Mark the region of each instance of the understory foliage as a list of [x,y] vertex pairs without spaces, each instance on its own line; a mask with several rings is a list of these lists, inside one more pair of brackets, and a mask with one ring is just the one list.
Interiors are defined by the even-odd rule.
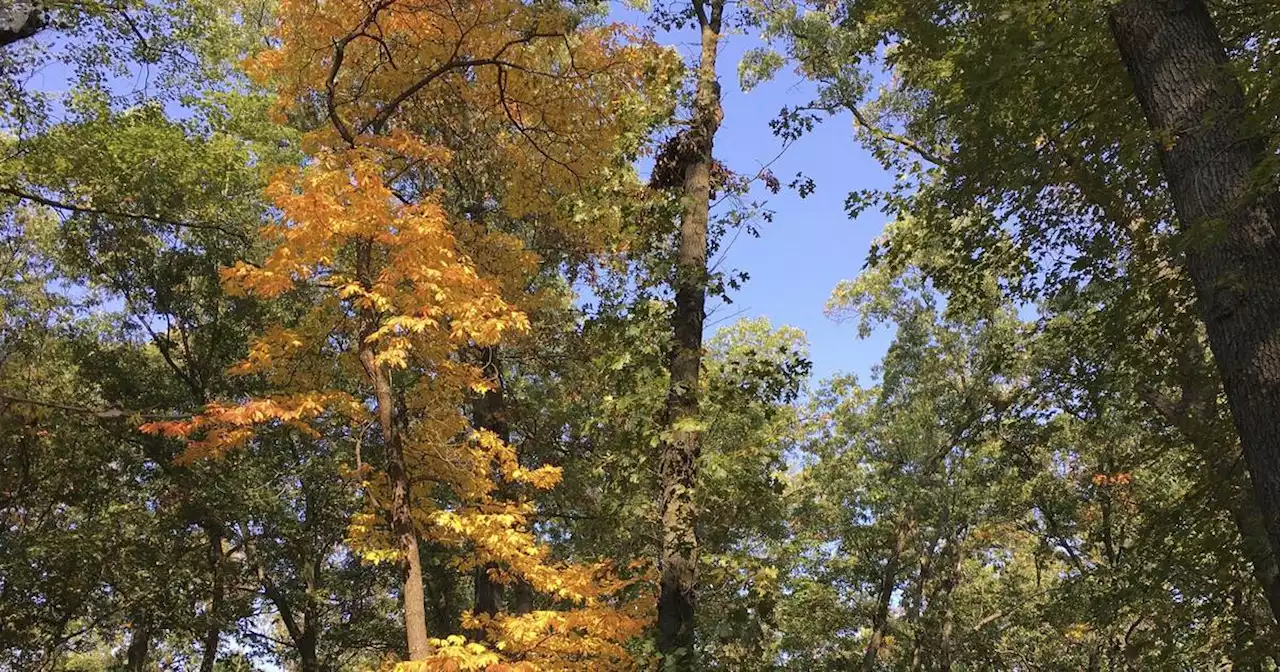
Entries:
[[[1202,235],[1180,226],[1159,155],[1171,140],[1151,131],[1106,24],[1112,1],[868,0],[734,2],[724,42],[761,40],[737,64],[743,92],[791,69],[808,85],[788,88],[771,132],[789,145],[831,118],[853,122],[853,139],[893,178],[846,199],[849,216],[878,212],[885,225],[861,268],[854,249],[826,316],[849,327],[851,349],[889,345],[872,368],[816,379],[805,332],[758,317],[705,322],[695,427],[670,427],[672,329],[689,131],[697,63],[674,47],[711,3],[655,3],[647,12],[559,0],[93,0],[22,4],[0,11],[0,670],[489,670],[1275,670],[1280,663],[1280,574],[1183,258]],[[656,648],[663,532],[660,449],[676,429],[697,432],[695,652],[674,657]],[[1268,147],[1254,190],[1273,195],[1280,126],[1280,4],[1228,1],[1207,4],[1245,102],[1248,126]],[[723,311],[748,273],[722,265],[738,234],[786,237],[763,202],[783,187],[767,166],[749,174],[716,158],[710,166],[707,295]],[[726,94],[720,114],[734,133],[736,97]],[[805,197],[815,186],[800,175],[790,187]]]

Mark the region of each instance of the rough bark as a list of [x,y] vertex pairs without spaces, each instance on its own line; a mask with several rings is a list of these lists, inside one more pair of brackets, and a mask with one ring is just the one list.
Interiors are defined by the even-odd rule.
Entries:
[[1216,401],[1219,391],[1206,370],[1213,365],[1204,361],[1203,346],[1197,342],[1177,346],[1176,356],[1181,397],[1175,400],[1150,389],[1143,392],[1144,400],[1187,440],[1207,466],[1212,484],[1211,493],[1217,507],[1228,512],[1241,538],[1241,548],[1268,603],[1274,617],[1280,613],[1280,567],[1272,550],[1267,531],[1256,501],[1250,494],[1251,489],[1248,474],[1244,472],[1241,451],[1231,427],[1223,419]]
[[1280,247],[1275,234],[1280,212],[1280,195],[1271,190],[1260,194],[1258,176],[1266,155],[1266,142],[1249,124],[1242,87],[1232,74],[1222,41],[1203,0],[1127,0],[1110,11],[1111,32],[1134,85],[1136,96],[1159,142],[1159,156],[1187,244],[1185,262],[1197,293],[1197,307],[1219,370],[1272,549],[1280,547]]
[[715,69],[725,0],[693,0],[701,35],[701,48],[693,116],[688,138],[693,150],[684,168],[683,205],[675,279],[675,307],[672,319],[673,342],[670,357],[670,385],[667,403],[667,433],[660,447],[661,515],[662,533],[660,563],[661,574],[658,613],[658,645],[666,669],[686,670],[697,668],[694,651],[694,629],[697,592],[698,549],[695,496],[701,439],[699,427],[699,393],[707,272],[707,247],[713,143],[721,120],[720,91]]
[[[411,661],[426,660],[433,652],[427,633],[425,596],[417,534],[411,516],[411,483],[404,456],[402,427],[404,419],[397,409],[389,373],[378,363],[375,346],[366,339],[379,328],[379,317],[371,311],[366,311],[358,346],[358,357],[374,391],[378,420],[384,442],[387,479],[392,490],[389,513],[393,537],[401,554],[402,585],[401,596],[408,655]],[[357,276],[366,289],[372,289],[371,244],[365,242],[358,251]]]
[[43,3],[29,0],[17,0],[5,9],[0,9],[0,48],[33,36],[47,26],[47,19],[43,7]]

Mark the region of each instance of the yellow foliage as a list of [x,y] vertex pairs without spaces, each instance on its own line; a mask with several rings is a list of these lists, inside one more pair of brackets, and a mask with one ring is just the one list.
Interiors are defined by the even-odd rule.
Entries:
[[[633,585],[608,565],[555,563],[530,529],[531,504],[497,497],[498,481],[547,490],[561,481],[558,467],[522,468],[513,448],[494,433],[470,427],[462,409],[469,396],[489,390],[494,383],[458,356],[460,349],[495,345],[530,330],[527,309],[550,302],[528,292],[540,261],[522,236],[491,225],[482,214],[449,211],[444,185],[483,173],[481,198],[506,222],[523,222],[584,257],[626,245],[618,196],[636,184],[629,164],[645,122],[670,107],[681,59],[620,25],[584,25],[567,6],[511,0],[463,3],[450,0],[281,0],[276,45],[245,64],[252,77],[278,91],[277,117],[323,108],[327,123],[304,137],[305,164],[272,175],[265,192],[281,215],[260,232],[270,250],[260,264],[241,262],[221,272],[227,292],[273,300],[299,290],[320,297],[297,325],[272,327],[259,337],[232,373],[262,375],[276,392],[236,404],[213,403],[191,420],[151,423],[142,430],[188,441],[182,460],[216,457],[245,443],[265,426],[289,426],[314,437],[339,423],[354,437],[381,412],[370,389],[376,371],[411,371],[395,381],[405,421],[401,440],[409,481],[450,492],[447,509],[419,493],[411,517],[420,537],[459,548],[459,571],[495,564],[494,581],[521,581],[573,609],[476,618],[472,626],[488,632],[487,645],[454,637],[436,641],[433,659],[399,664],[400,670],[607,670],[632,668],[624,643],[644,630],[653,609],[651,594],[625,600]],[[381,509],[390,499],[388,480],[363,463],[347,473],[366,496],[368,508],[350,521],[347,543],[368,562],[399,561]],[[364,380],[367,389],[349,395],[351,380]]]

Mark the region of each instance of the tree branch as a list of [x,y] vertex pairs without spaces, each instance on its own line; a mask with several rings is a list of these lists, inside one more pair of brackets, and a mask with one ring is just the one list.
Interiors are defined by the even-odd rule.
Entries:
[[113,419],[136,416],[149,420],[172,420],[183,419],[193,417],[189,414],[180,415],[145,413],[134,410],[128,410],[116,408],[95,409],[45,400],[38,400],[0,391],[0,400],[15,404],[44,407],[92,416],[101,419]]
[[184,222],[164,217],[81,206],[63,202],[8,186],[0,186],[0,193],[9,195],[22,200],[26,200],[59,210],[83,214],[122,218],[153,223],[178,228],[216,231],[239,240],[247,242],[248,238],[245,234],[232,231],[215,224]]
[[927,161],[940,167],[947,167],[950,163],[931,151],[925,148],[915,141],[907,137],[883,129],[870,122],[856,104],[848,103],[844,106],[851,111],[855,121],[855,126],[860,126],[877,139],[899,145]]

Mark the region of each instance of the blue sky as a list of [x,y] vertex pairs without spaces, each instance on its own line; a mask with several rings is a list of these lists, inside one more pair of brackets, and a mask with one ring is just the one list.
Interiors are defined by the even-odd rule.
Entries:
[[[857,340],[856,325],[835,323],[822,314],[827,297],[840,280],[855,277],[863,265],[870,243],[882,230],[886,216],[871,210],[850,221],[843,208],[846,195],[855,189],[890,185],[892,178],[853,138],[852,118],[848,114],[824,120],[813,132],[797,141],[771,167],[784,185],[799,171],[816,181],[817,191],[804,199],[788,189],[776,195],[757,189],[777,215],[772,223],[763,226],[760,237],[738,236],[721,267],[748,271],[751,279],[733,296],[733,305],[717,306],[707,320],[711,329],[731,323],[739,317],[767,316],[775,326],[785,324],[804,329],[810,340],[815,381],[837,372],[854,372],[864,381],[887,347],[889,337],[883,329],[866,340]],[[716,157],[738,172],[752,174],[778,154],[782,142],[772,135],[769,124],[782,107],[803,104],[811,99],[815,88],[786,67],[772,80],[744,93],[738,85],[737,68],[743,52],[762,43],[750,35],[728,35],[718,63],[723,98],[724,122],[716,140]],[[696,30],[690,27],[681,33],[659,35],[660,41],[679,48],[689,63],[696,62]]]
[[[786,324],[803,329],[809,335],[815,381],[837,372],[854,372],[865,381],[888,344],[888,331],[881,329],[866,340],[858,340],[854,324],[838,325],[823,315],[823,306],[838,281],[854,277],[863,265],[871,240],[880,233],[886,217],[878,211],[868,211],[854,221],[847,217],[842,203],[851,190],[888,185],[892,179],[853,138],[851,117],[847,114],[827,119],[793,145],[770,168],[785,185],[798,171],[813,179],[818,189],[804,200],[788,189],[774,196],[758,185],[753,197],[765,200],[776,215],[772,223],[762,225],[760,238],[739,235],[720,264],[721,270],[736,269],[748,272],[751,279],[733,295],[732,305],[709,305],[708,332],[743,317],[767,316],[775,326]],[[731,34],[725,36],[718,65],[723,97],[724,120],[716,142],[716,156],[734,170],[750,175],[777,156],[783,144],[770,131],[769,124],[783,106],[801,105],[810,100],[815,88],[787,67],[774,79],[744,93],[738,85],[737,67],[745,50],[763,44],[753,35]],[[676,47],[691,65],[697,62],[697,29],[692,27],[658,36],[659,41]],[[66,68],[55,63],[37,73],[33,86],[55,91],[65,86]],[[645,14],[613,3],[612,18],[647,25]]]

